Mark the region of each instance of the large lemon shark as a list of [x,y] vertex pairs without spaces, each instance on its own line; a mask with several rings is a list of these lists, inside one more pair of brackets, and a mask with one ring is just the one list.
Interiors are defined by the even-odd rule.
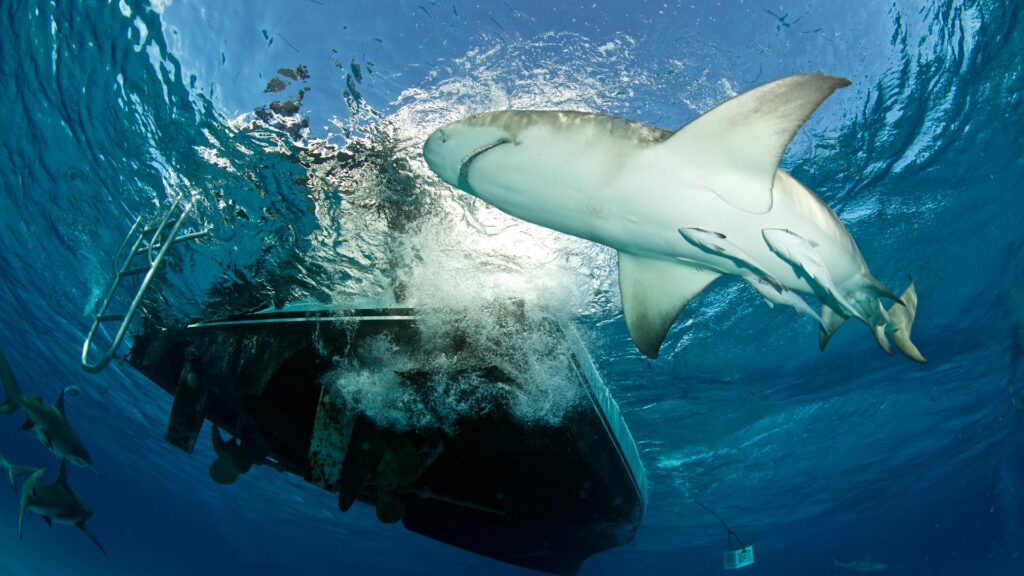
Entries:
[[[847,79],[812,72],[778,79],[727,100],[674,133],[651,125],[601,114],[571,111],[502,110],[473,115],[433,131],[423,147],[426,163],[442,180],[518,218],[618,250],[620,287],[627,329],[640,352],[656,359],[666,334],[686,305],[712,282],[724,274],[742,277],[771,304],[785,304],[815,318],[820,324],[819,343],[822,349],[844,320],[854,316],[867,324],[886,353],[894,353],[889,338],[906,356],[923,363],[925,359],[909,339],[918,303],[913,281],[900,297],[871,275],[862,254],[838,217],[813,192],[777,166],[783,153],[798,129],[833,91],[851,84]],[[823,303],[819,316],[801,295],[812,295]],[[888,311],[881,303],[883,297],[896,301]]]

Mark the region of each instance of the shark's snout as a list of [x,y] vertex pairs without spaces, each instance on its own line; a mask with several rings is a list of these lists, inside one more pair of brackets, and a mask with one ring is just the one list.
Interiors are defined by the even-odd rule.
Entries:
[[498,146],[512,141],[509,135],[499,126],[460,121],[436,129],[426,140],[423,151],[424,158],[429,168],[448,184],[469,191],[466,177],[470,164],[485,152]]

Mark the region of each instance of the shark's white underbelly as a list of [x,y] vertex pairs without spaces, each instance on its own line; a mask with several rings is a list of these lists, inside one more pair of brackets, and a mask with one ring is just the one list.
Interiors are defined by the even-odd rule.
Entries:
[[[582,173],[596,174],[596,166],[563,165],[563,170],[543,175],[534,173],[530,188],[498,192],[497,198],[488,198],[489,182],[480,182],[481,197],[515,217],[611,247],[621,252],[647,257],[684,260],[725,274],[742,275],[750,273],[730,259],[703,250],[686,241],[679,232],[679,228],[698,228],[725,235],[755,260],[754,264],[790,289],[813,294],[812,286],[802,277],[798,277],[792,266],[770,250],[761,234],[764,229],[787,229],[815,243],[836,284],[840,286],[856,281],[866,268],[862,256],[838,219],[808,190],[786,173],[779,171],[773,188],[774,204],[766,214],[755,214],[732,206],[707,187],[690,179],[686,166],[677,162],[668,169],[664,164],[653,168],[640,161],[607,180],[577,178]],[[514,182],[518,180],[495,175],[494,182]],[[486,174],[487,158],[481,158],[481,172]],[[577,176],[570,183],[565,176],[568,172]]]

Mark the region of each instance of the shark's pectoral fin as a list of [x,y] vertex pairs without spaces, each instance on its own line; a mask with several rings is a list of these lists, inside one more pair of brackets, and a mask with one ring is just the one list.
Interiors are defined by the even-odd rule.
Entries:
[[82,521],[75,524],[75,526],[79,528],[100,550],[105,556],[108,555],[106,550],[91,531],[86,525],[85,521]]
[[898,303],[894,304],[888,311],[889,321],[889,334],[899,350],[913,360],[923,363],[927,361],[910,339],[912,327],[915,319],[918,300],[913,279],[911,277],[909,285],[899,299]]
[[810,73],[786,77],[748,91],[723,103],[691,122],[661,144],[696,165],[704,167],[714,174],[713,190],[721,198],[737,208],[755,213],[764,213],[771,209],[774,178],[782,154],[797,131],[823,101],[837,89],[850,85],[849,80],[817,73]]
[[651,358],[657,358],[660,347],[671,326],[687,304],[721,274],[716,272],[687,265],[680,262],[647,258],[619,252],[619,279],[624,313],[629,333],[637,347],[642,353]]
[[35,425],[34,423],[30,418],[26,418],[26,419],[21,426],[21,430],[26,431],[31,430]]

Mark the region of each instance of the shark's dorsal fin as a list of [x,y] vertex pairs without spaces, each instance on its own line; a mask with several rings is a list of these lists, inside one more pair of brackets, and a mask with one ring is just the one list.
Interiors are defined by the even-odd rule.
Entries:
[[647,258],[619,252],[619,273],[622,302],[628,330],[638,349],[649,358],[657,358],[660,347],[666,335],[678,316],[689,302],[714,280],[719,277],[719,273],[673,261]]
[[671,150],[689,163],[702,167],[709,177],[705,184],[729,204],[752,213],[765,213],[773,207],[772,190],[777,167],[784,151],[797,131],[825,99],[837,89],[850,85],[850,80],[818,73],[789,76],[758,87],[724,102],[685,126],[659,145]]
[[59,475],[56,483],[66,488],[68,487],[66,475],[66,460],[61,459],[61,466],[59,471]]

